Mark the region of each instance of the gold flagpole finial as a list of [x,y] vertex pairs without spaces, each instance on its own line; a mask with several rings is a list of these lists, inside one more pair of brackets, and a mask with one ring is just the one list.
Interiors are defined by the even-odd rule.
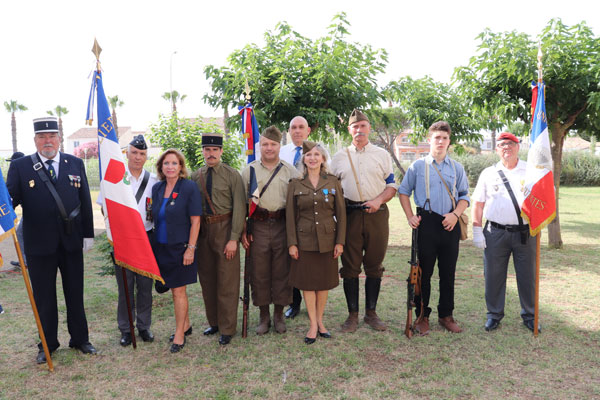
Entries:
[[541,39],[538,43],[538,52],[537,56],[538,62],[537,64],[538,68],[538,82],[540,82],[541,83],[543,79],[542,64],[542,57],[543,55],[541,45]]
[[102,53],[102,49],[99,45],[95,37],[94,42],[94,44],[92,50],[92,51],[96,57],[97,61],[97,70],[100,71],[100,63],[99,58],[101,51]]
[[245,100],[249,102],[251,98],[250,91],[251,93],[250,89],[247,78],[246,77],[245,84],[245,94],[246,92]]

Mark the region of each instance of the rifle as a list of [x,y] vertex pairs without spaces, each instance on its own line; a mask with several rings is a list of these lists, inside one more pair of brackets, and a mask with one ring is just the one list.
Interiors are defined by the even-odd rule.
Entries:
[[[248,317],[250,294],[250,273],[252,265],[250,254],[250,246],[245,252],[244,280],[243,295],[241,299],[243,304],[243,310],[242,333],[242,338],[246,338],[248,329]],[[252,219],[248,218],[247,223],[246,234],[249,235],[251,234],[251,220]]]
[[[405,334],[409,339],[413,336],[412,323],[412,308],[416,306],[414,300],[415,296],[420,296],[421,292],[421,278],[422,272],[418,258],[418,228],[412,230],[411,259],[409,262],[410,266],[410,272],[407,281],[407,316],[405,328]],[[419,316],[422,316],[423,312],[422,301],[421,303],[421,311]]]

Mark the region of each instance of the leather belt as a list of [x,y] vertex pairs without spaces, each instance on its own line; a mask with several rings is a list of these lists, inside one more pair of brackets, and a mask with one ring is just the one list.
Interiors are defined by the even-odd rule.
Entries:
[[257,208],[253,213],[251,217],[251,219],[258,220],[256,221],[261,221],[270,219],[274,219],[276,220],[285,218],[285,209],[282,209],[275,211],[272,212],[262,208]]
[[492,226],[492,227],[510,232],[517,232],[528,231],[529,229],[529,225],[521,225],[523,226],[515,225],[504,225],[491,221],[489,221]]
[[228,213],[219,215],[202,215],[202,223],[211,224],[213,224],[225,221],[231,219],[232,215],[232,211]]

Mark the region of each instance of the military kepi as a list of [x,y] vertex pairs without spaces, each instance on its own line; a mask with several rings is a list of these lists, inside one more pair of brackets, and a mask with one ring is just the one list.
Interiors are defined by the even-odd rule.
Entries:
[[44,117],[42,118],[37,118],[33,120],[34,128],[34,134],[49,133],[59,133],[58,126],[58,121],[56,117]]
[[223,136],[219,134],[215,133],[203,133],[202,135],[202,139],[201,141],[202,147],[222,147],[223,145]]
[[130,145],[140,150],[147,150],[147,144],[143,135],[141,134],[134,137],[129,144]]
[[358,109],[354,109],[349,119],[348,125],[350,126],[355,123],[361,121],[366,121],[370,123],[370,122],[367,116],[359,110]]
[[277,142],[280,143],[282,138],[282,135],[279,129],[275,126],[270,126],[264,130],[262,134],[262,136],[266,138]]
[[302,153],[305,154],[312,150],[316,145],[317,147],[317,143],[310,141],[303,141],[302,149]]

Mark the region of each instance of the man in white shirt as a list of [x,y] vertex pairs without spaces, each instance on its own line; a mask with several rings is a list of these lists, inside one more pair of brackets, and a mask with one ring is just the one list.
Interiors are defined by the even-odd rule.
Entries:
[[[153,227],[153,224],[149,210],[152,194],[152,187],[157,181],[156,176],[143,168],[147,158],[147,145],[143,135],[138,135],[132,139],[127,148],[126,154],[127,158],[127,167],[126,176],[130,184],[131,189],[136,199],[137,207],[145,227],[148,237]],[[125,269],[128,290],[132,304],[132,317],[136,320],[136,324],[140,337],[146,342],[154,341],[154,336],[150,330],[152,306],[152,279],[136,273],[128,269]],[[121,333],[120,345],[125,346],[131,345],[132,341],[123,278],[123,272],[121,266],[115,265],[115,273],[118,289],[118,301],[117,314],[118,326]],[[102,205],[102,194],[97,199],[98,204]],[[134,301],[134,287],[138,287]]]
[[[501,161],[494,165],[485,169],[481,174],[472,197],[473,241],[476,247],[484,249],[485,296],[487,309],[487,320],[484,327],[487,332],[497,329],[504,313],[508,261],[512,253],[515,270],[523,323],[529,330],[534,331],[535,260],[536,244],[529,234],[529,226],[524,223],[519,212],[524,199],[524,183],[527,163],[518,159],[519,141],[512,133],[505,132],[500,134],[497,140],[496,152],[500,157]],[[487,221],[484,228],[482,222],[484,215]]]

